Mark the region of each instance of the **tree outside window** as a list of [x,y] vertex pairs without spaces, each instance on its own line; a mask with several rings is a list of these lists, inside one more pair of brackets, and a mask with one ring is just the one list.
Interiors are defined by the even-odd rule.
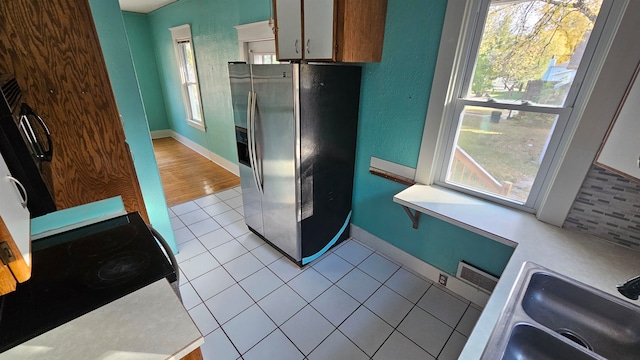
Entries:
[[546,155],[553,154],[557,146],[556,129],[563,129],[574,105],[580,81],[574,81],[584,74],[593,52],[587,45],[593,37],[594,26],[604,0],[530,0],[512,1],[485,1],[483,9],[486,18],[478,24],[477,35],[472,47],[474,54],[464,74],[465,81],[455,102],[454,120],[441,178],[443,183],[529,207],[532,203],[531,192],[537,192],[550,160]]

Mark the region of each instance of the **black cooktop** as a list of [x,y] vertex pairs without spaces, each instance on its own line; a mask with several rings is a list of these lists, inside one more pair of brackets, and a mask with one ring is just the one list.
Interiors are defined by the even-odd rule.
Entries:
[[175,278],[174,270],[139,214],[132,213],[34,241],[32,245],[32,275],[29,280],[18,285],[16,291],[0,297],[0,352],[6,350],[156,281],[165,277]]

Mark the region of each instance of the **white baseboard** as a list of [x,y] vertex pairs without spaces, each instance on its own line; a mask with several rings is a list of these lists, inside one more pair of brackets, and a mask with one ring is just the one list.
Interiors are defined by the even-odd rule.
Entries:
[[157,130],[153,131],[150,131],[151,137],[152,139],[156,139],[163,138],[172,137],[171,132],[172,134],[172,130]]
[[440,274],[444,274],[448,276],[446,288],[452,292],[470,301],[476,305],[481,307],[485,306],[490,296],[484,292],[437,268],[410,254],[371,234],[355,225],[350,224],[350,234],[353,238],[401,265],[437,284]]
[[179,134],[172,130],[160,130],[151,132],[152,138],[171,137],[186,146],[220,166],[234,174],[234,175],[239,176],[239,166],[233,162],[229,161],[191,140]]

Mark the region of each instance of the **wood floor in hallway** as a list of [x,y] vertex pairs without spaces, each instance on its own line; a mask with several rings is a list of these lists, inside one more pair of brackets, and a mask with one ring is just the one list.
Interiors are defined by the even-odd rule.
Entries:
[[239,177],[218,165],[172,138],[153,139],[153,146],[168,206],[179,204],[240,185]]

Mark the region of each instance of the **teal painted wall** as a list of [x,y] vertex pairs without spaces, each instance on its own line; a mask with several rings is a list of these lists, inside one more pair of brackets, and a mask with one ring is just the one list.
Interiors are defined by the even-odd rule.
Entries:
[[170,129],[156,61],[153,43],[153,39],[150,29],[148,16],[143,14],[128,12],[123,12],[122,14],[127,32],[131,53],[133,60],[144,107],[146,112],[149,127],[150,131]]
[[[227,62],[239,59],[236,30],[232,27],[239,24],[265,20],[269,17],[269,2],[264,0],[219,0],[215,1],[201,0],[182,0],[159,9],[148,15],[153,41],[156,47],[157,62],[163,91],[165,98],[166,111],[170,128],[179,134],[186,137],[229,161],[237,164],[234,130],[228,79]],[[207,131],[203,132],[188,125],[185,120],[185,111],[180,90],[179,75],[169,28],[190,23],[195,50],[204,115]]]
[[110,79],[120,114],[123,120],[125,134],[134,160],[134,164],[151,224],[159,231],[171,246],[173,251],[177,253],[177,247],[170,222],[163,190],[150,136],[144,107],[142,101],[123,20],[118,0],[90,0],[93,15]]
[[364,65],[357,150],[356,171],[354,182],[353,211],[352,223],[403,250],[451,274],[455,274],[459,260],[465,260],[491,273],[500,275],[514,249],[428,216],[421,216],[419,229],[414,230],[409,219],[400,206],[392,201],[393,196],[407,187],[370,174],[368,170],[371,156],[416,168],[446,7],[446,0],[389,0],[382,62]]
[[[460,260],[465,260],[491,273],[500,274],[514,249],[428,216],[422,216],[419,229],[415,231],[401,207],[392,201],[393,195],[404,189],[402,185],[371,175],[368,171],[370,157],[374,156],[412,167],[416,167],[446,6],[446,0],[389,0],[382,63],[363,64],[363,72],[352,223],[368,232],[453,275]],[[226,62],[238,59],[235,25],[268,19],[269,13],[268,2],[261,0],[224,1],[184,0],[155,11],[149,15],[162,86],[170,125],[172,129],[231,161],[236,162],[232,117]],[[185,125],[174,54],[168,28],[190,22],[194,39],[207,125],[211,133],[206,135]]]

